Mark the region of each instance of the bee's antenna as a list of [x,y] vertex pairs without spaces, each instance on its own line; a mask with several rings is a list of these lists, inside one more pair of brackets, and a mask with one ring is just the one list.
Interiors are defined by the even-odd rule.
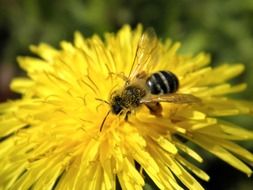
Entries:
[[[103,120],[100,127],[100,132],[101,132],[104,124],[106,120],[106,119],[110,113],[112,111],[110,110],[109,110]],[[95,98],[95,100],[97,100],[107,104],[109,105],[111,104],[107,101],[99,98]]]
[[105,103],[109,105],[111,104],[107,101],[99,98],[96,98],[94,99]]
[[109,110],[103,120],[100,127],[100,132],[101,132],[104,124],[106,120],[106,118],[107,118],[111,111]]

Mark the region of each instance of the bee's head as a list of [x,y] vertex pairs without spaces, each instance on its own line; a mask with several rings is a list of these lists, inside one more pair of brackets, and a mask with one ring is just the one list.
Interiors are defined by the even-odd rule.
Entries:
[[123,101],[121,96],[120,95],[116,95],[112,97],[111,102],[111,107],[112,113],[117,114],[118,114],[122,111],[123,107]]

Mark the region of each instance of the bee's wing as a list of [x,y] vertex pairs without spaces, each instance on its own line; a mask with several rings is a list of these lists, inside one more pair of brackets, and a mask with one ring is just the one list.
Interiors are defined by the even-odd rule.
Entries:
[[140,73],[145,72],[148,66],[154,62],[157,57],[157,53],[158,43],[157,37],[155,31],[151,28],[147,28],[149,29],[145,30],[141,37],[140,37],[135,55],[133,63],[131,67],[130,72],[128,77],[128,81],[131,81],[136,78],[136,76]]
[[189,94],[184,94],[175,93],[171,94],[155,95],[149,95],[140,100],[140,103],[160,102],[168,102],[178,104],[184,104],[199,103],[202,101],[199,98]]

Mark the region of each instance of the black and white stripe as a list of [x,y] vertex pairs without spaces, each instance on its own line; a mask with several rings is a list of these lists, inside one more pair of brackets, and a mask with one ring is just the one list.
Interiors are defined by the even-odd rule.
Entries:
[[178,77],[177,79],[176,75],[169,71],[160,71],[155,73],[154,73],[149,77],[147,78],[146,83],[147,86],[152,94],[164,94],[176,92],[178,90],[179,84]]

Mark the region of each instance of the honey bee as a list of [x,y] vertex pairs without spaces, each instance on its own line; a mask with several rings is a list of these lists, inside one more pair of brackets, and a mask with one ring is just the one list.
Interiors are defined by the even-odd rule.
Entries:
[[150,74],[145,72],[155,63],[157,56],[159,42],[153,29],[149,27],[142,35],[139,40],[133,63],[132,64],[128,77],[123,77],[125,84],[123,88],[112,93],[110,100],[106,103],[110,105],[110,109],[104,119],[101,125],[100,130],[101,131],[107,116],[111,113],[113,114],[120,115],[125,114],[125,120],[127,120],[129,114],[138,107],[143,104],[149,108],[151,114],[158,116],[162,113],[162,108],[159,102],[167,102],[177,104],[191,103],[195,103],[200,101],[200,99],[192,95],[188,94],[183,94],[177,93],[180,85],[178,78],[173,72],[163,70],[155,72]]

